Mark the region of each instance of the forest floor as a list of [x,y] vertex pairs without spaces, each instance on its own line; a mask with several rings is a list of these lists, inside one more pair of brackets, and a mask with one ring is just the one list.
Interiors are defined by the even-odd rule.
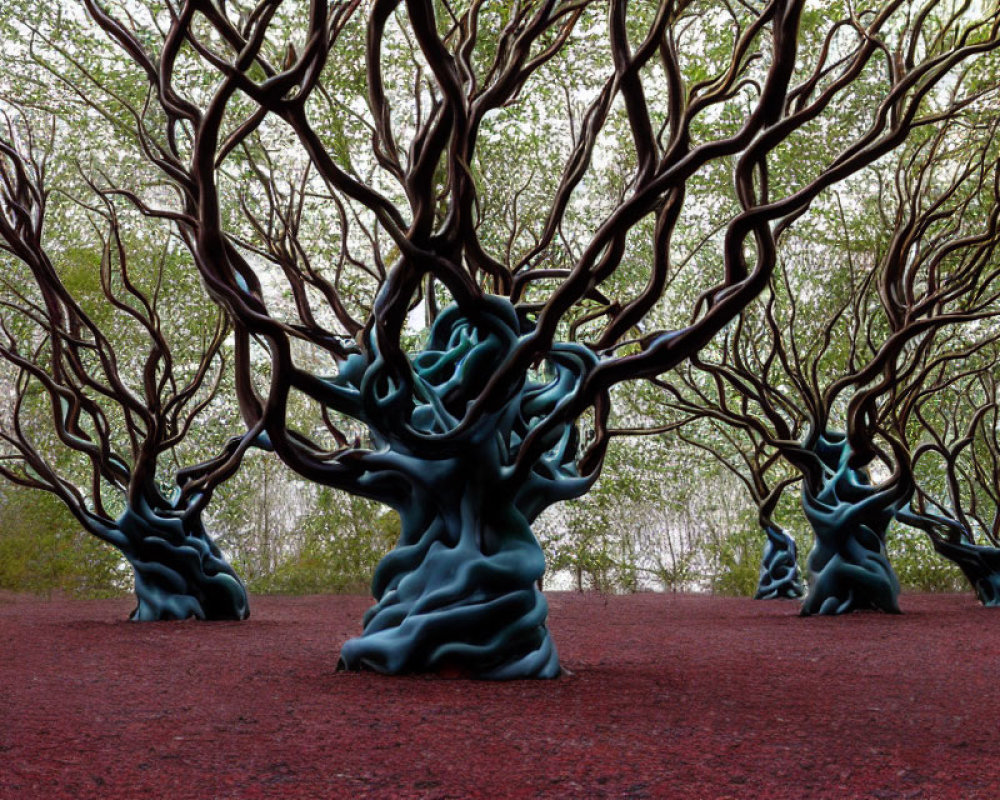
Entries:
[[80,601],[0,597],[0,798],[170,798],[176,800],[219,798],[729,798],[994,798],[1000,795],[1000,611],[980,608],[971,595],[904,595],[902,617],[868,613],[839,618],[798,618],[796,603],[653,594],[618,597],[554,592],[549,622],[569,675],[556,681],[497,684],[435,678],[398,678],[334,672],[340,643],[357,632],[366,597],[255,597],[252,620],[244,623],[127,623],[130,600]]

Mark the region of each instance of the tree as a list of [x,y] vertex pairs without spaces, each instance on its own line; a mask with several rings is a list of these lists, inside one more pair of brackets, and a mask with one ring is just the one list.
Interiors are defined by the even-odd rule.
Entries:
[[[245,619],[249,613],[245,588],[201,524],[201,512],[219,481],[234,470],[249,441],[236,436],[215,461],[178,474],[178,481],[198,487],[183,498],[163,483],[159,473],[163,460],[177,452],[215,397],[223,370],[220,353],[227,329],[224,316],[216,313],[193,346],[173,348],[161,315],[165,263],[170,257],[169,241],[158,259],[139,243],[132,249],[127,243],[114,202],[95,190],[94,205],[84,209],[98,234],[90,264],[82,270],[99,276],[101,316],[87,311],[79,290],[70,290],[67,248],[52,256],[44,223],[53,222],[43,147],[8,118],[7,136],[0,136],[0,250],[4,255],[0,356],[12,369],[9,405],[0,426],[0,441],[5,447],[0,474],[18,485],[49,492],[63,502],[86,531],[117,548],[133,568],[137,604],[131,619]],[[49,430],[39,430],[40,405],[49,406]],[[155,265],[134,263],[150,257]]]
[[[107,187],[150,217],[169,220],[182,236],[209,293],[235,320],[237,393],[244,418],[292,469],[311,480],[387,503],[401,514],[401,540],[376,571],[364,633],[343,648],[342,665],[391,672],[456,668],[486,678],[551,677],[560,672],[537,582],[545,565],[529,525],[547,505],[585,493],[597,478],[606,449],[614,386],[664,373],[703,347],[765,287],[776,262],[776,234],[824,190],[900,146],[912,129],[949,111],[920,109],[955,69],[998,46],[997,16],[934,14],[934,1],[915,15],[905,2],[806,17],[801,0],[705,9],[692,2],[663,2],[654,7],[585,0],[521,2],[497,8],[484,3],[378,0],[335,4],[314,0],[300,19],[293,5],[265,1],[251,10],[205,0],[168,3],[164,12],[83,0],[88,13],[148,82],[148,102],[103,97],[132,116],[137,146],[171,188],[176,203],[154,202],[128,186]],[[531,124],[546,77],[568,67],[578,53],[603,65],[576,89],[587,105],[582,117],[571,119],[543,220],[496,248],[484,209],[509,158],[486,142],[504,123]],[[702,180],[729,170],[734,178],[713,269],[693,277],[702,290],[688,322],[660,328],[650,323],[672,275],[672,239],[683,219],[699,217],[692,195]],[[611,206],[587,197],[596,157],[617,123],[627,132],[629,177]],[[638,283],[626,279],[633,242],[645,236],[652,241],[653,263]],[[296,393],[313,401],[317,426],[294,430],[285,413]],[[801,152],[818,140],[837,142],[832,155],[793,163],[776,152]],[[265,351],[272,370],[267,385],[253,383],[251,341]],[[365,56],[363,93],[342,73],[361,49]],[[319,236],[304,223],[319,205],[336,221]],[[419,310],[433,320],[421,345],[407,326]],[[357,151],[344,119],[368,132],[365,152]],[[864,83],[867,105],[855,114],[855,89]],[[284,159],[274,143],[295,145],[296,156]],[[306,244],[327,239],[317,261]],[[240,197],[239,215],[222,199]],[[341,119],[327,132],[316,121]]]
[[[777,452],[803,474],[803,508],[817,538],[809,559],[811,585],[802,613],[842,613],[864,607],[898,612],[899,583],[885,554],[885,535],[892,518],[918,524],[910,505],[917,487],[905,428],[921,405],[956,379],[955,368],[991,342],[991,332],[977,331],[976,323],[995,317],[999,289],[993,255],[997,247],[1000,212],[995,120],[988,122],[970,142],[968,125],[978,118],[974,115],[929,131],[901,157],[879,207],[887,217],[887,234],[871,254],[852,254],[850,243],[833,243],[845,260],[847,281],[838,298],[835,281],[820,298],[827,310],[809,309],[808,291],[794,285],[787,267],[780,284],[774,280],[767,300],[752,317],[748,313],[721,342],[717,359],[693,358],[688,374],[673,382],[659,381],[673,407],[687,415],[707,417],[741,431],[770,452]],[[811,239],[795,270],[800,274],[825,257]],[[872,473],[881,467],[891,473],[879,482]]]
[[[988,351],[975,354],[963,364],[961,371],[945,380],[932,381],[930,389],[914,398],[909,410],[917,422],[913,436],[920,441],[913,451],[913,468],[918,477],[914,502],[898,516],[906,522],[927,532],[936,551],[957,564],[973,587],[981,603],[986,606],[1000,606],[1000,495],[997,488],[998,443],[997,438],[997,389],[994,375],[997,364],[997,353]],[[935,455],[940,459],[939,476],[927,469],[927,462]]]

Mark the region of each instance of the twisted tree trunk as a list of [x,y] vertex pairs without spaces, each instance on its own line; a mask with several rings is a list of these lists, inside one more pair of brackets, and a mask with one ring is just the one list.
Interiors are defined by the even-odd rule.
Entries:
[[203,620],[242,620],[249,617],[249,606],[246,590],[236,573],[206,531],[199,514],[192,517],[177,514],[177,509],[158,509],[148,506],[139,509],[129,508],[117,519],[117,526],[127,541],[121,550],[135,571],[135,587],[138,603],[130,618],[137,621],[184,619],[192,617]]
[[936,538],[932,540],[935,549],[939,554],[956,564],[972,586],[981,604],[986,607],[1000,607],[1000,549],[994,547],[978,545],[968,542],[954,542]]
[[[578,475],[575,460],[580,439],[573,423],[546,432],[541,455],[529,469],[518,469],[515,463],[522,445],[535,426],[575,392],[597,359],[586,347],[568,344],[555,345],[545,358],[544,370],[509,388],[502,405],[463,429],[455,422],[530,326],[504,298],[488,296],[468,315],[453,304],[438,316],[425,349],[411,358],[410,392],[404,397],[405,380],[390,379],[373,335],[372,357],[356,356],[339,372],[338,383],[357,390],[361,415],[369,426],[376,453],[365,459],[365,485],[399,512],[403,527],[399,544],[380,562],[372,582],[376,605],[365,615],[363,635],[344,644],[339,665],[345,669],[371,669],[387,673],[455,671],[486,679],[553,678],[560,673],[557,655],[546,626],[547,604],[538,586],[545,568],[543,553],[529,525],[550,504],[583,494],[593,482]],[[408,404],[404,425],[397,412]],[[391,404],[396,415],[379,413]]]
[[886,531],[897,510],[907,503],[913,492],[912,482],[904,479],[884,485],[873,485],[865,469],[850,467],[851,450],[845,434],[826,431],[818,437],[815,452],[824,466],[823,477],[819,486],[814,487],[808,479],[803,484],[803,508],[815,535],[815,543],[808,560],[810,589],[800,613],[830,615],[866,609],[875,609],[899,614],[898,599],[900,585],[886,554],[885,543]]
[[797,561],[797,550],[795,542],[781,527],[770,522],[762,525],[767,539],[760,569],[758,587],[754,599],[777,599],[782,598],[795,599],[803,596],[805,591],[800,578]]
[[[958,566],[973,588],[982,605],[989,607],[1000,607],[1000,547],[976,545],[967,527],[959,520],[937,514],[919,513],[908,505],[900,509],[896,516],[899,521],[922,530],[928,534],[936,552]],[[947,534],[942,536],[941,529]]]

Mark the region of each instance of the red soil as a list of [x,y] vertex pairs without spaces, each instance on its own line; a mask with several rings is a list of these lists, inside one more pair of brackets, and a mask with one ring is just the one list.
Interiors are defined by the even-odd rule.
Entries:
[[368,600],[358,597],[255,598],[249,623],[128,623],[129,600],[79,602],[0,599],[0,798],[383,798],[963,798],[1000,796],[1000,611],[981,609],[971,596],[905,596],[902,617],[862,613],[836,619],[798,618],[795,604],[652,594],[624,597],[551,594],[551,626],[569,676],[553,682],[494,683],[335,673],[339,644],[357,629]]

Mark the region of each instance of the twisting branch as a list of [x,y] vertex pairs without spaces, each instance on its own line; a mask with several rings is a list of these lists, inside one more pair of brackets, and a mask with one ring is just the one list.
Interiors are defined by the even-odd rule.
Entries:
[[[932,450],[949,459],[943,438],[910,454],[908,426],[912,417],[921,418],[927,400],[980,368],[963,367],[992,344],[992,335],[975,330],[995,317],[1000,283],[994,255],[1000,240],[1000,176],[995,119],[990,119],[971,143],[962,124],[942,124],[903,155],[894,173],[894,202],[881,205],[897,208],[893,225],[868,274],[859,277],[854,259],[848,264],[848,291],[812,329],[803,330],[802,301],[785,277],[781,302],[788,320],[783,326],[775,315],[777,288],[772,280],[771,294],[758,314],[747,313],[720,341],[719,359],[692,358],[691,369],[661,384],[667,405],[692,417],[700,414],[745,432],[776,449],[803,474],[805,511],[831,540],[818,543],[809,563],[816,565],[816,584],[831,589],[829,597],[811,595],[805,608],[811,613],[846,610],[867,587],[820,571],[846,558],[852,546],[838,531],[852,514],[881,539],[891,517],[926,528],[908,505],[915,492],[914,459]],[[865,545],[864,559],[883,564],[885,595],[869,599],[877,607],[894,610],[893,577],[884,555]],[[877,459],[893,471],[881,484],[874,485],[867,468]],[[844,359],[831,345],[845,333],[854,337]],[[848,395],[843,421],[847,437],[834,429],[842,395]],[[800,438],[790,436],[788,419],[799,421],[806,434]],[[964,162],[955,168],[952,149],[960,138]],[[858,347],[857,332],[863,331],[868,348]],[[745,331],[752,324],[761,341]],[[959,452],[969,445],[965,440],[956,443]]]
[[[193,503],[181,503],[165,489],[157,469],[164,456],[179,446],[219,392],[223,374],[222,347],[227,331],[224,315],[216,313],[198,348],[185,349],[185,359],[194,354],[193,362],[178,364],[161,321],[159,303],[167,250],[156,267],[152,290],[144,289],[133,273],[131,249],[126,245],[119,213],[111,197],[91,186],[96,205],[84,206],[101,244],[92,287],[100,291],[110,322],[87,311],[76,293],[69,290],[45,242],[44,225],[49,217],[46,158],[23,126],[6,117],[6,134],[0,134],[0,251],[8,257],[2,282],[0,357],[12,367],[16,376],[13,401],[0,425],[0,438],[9,454],[0,464],[0,474],[18,484],[55,493],[87,531],[118,548],[134,567],[138,604],[132,618],[244,618],[248,614],[245,589],[200,524],[200,511],[218,483],[210,482]],[[37,429],[39,397],[50,406],[52,434],[67,451],[85,457],[88,487],[80,487]],[[122,352],[113,342],[111,332],[132,322],[142,346]]]
[[[922,117],[921,107],[945,76],[973,57],[997,47],[999,29],[995,14],[962,29],[963,18],[951,20],[952,34],[927,30],[931,17],[921,14],[917,26],[895,32],[900,2],[858,13],[827,27],[814,54],[800,47],[800,2],[774,0],[736,26],[729,64],[715,79],[687,86],[677,52],[689,21],[687,3],[663,3],[640,33],[624,0],[611,2],[607,36],[614,69],[588,107],[540,236],[523,257],[487,253],[476,219],[481,190],[472,172],[480,134],[490,112],[519,103],[530,79],[572,47],[575,25],[593,11],[588,1],[514,4],[500,31],[492,61],[478,62],[483,4],[473,3],[443,27],[430,0],[384,0],[371,4],[365,35],[372,144],[378,161],[400,184],[407,198],[404,211],[387,194],[340,168],[309,119],[310,98],[320,93],[320,76],[360,13],[360,3],[312,3],[299,48],[279,67],[268,37],[280,4],[274,2],[239,25],[225,8],[193,0],[180,5],[158,54],[94,0],[85,1],[90,14],[145,72],[166,118],[165,139],[174,142],[182,129],[192,131],[192,161],[173,156],[169,172],[183,171],[184,227],[209,290],[266,346],[274,363],[276,395],[266,398],[266,427],[283,459],[309,478],[352,482],[344,458],[317,462],[296,449],[282,432],[286,391],[299,390],[323,404],[351,413],[340,395],[295,366],[286,338],[303,337],[344,357],[333,342],[370,330],[401,397],[413,393],[415,380],[400,344],[407,313],[430,275],[468,312],[475,308],[481,278],[492,291],[518,298],[534,264],[553,243],[569,205],[592,166],[593,155],[616,102],[624,103],[637,163],[623,200],[604,220],[537,315],[534,324],[449,431],[429,436],[404,425],[393,433],[425,449],[449,453],[483,415],[494,411],[529,367],[553,345],[565,315],[621,267],[627,234],[651,214],[655,219],[651,278],[635,297],[613,300],[595,349],[607,354],[575,395],[532,433],[518,455],[518,475],[531,467],[548,433],[594,404],[604,407],[608,388],[622,381],[661,374],[700,349],[765,286],[777,257],[771,227],[784,228],[822,191],[900,145],[909,131],[969,101],[962,93]],[[356,323],[347,313],[338,288],[324,281],[294,238],[295,221],[271,193],[279,230],[258,224],[256,232],[289,281],[303,324],[284,325],[267,308],[251,266],[225,235],[215,170],[251,140],[269,114],[285,120],[316,174],[333,193],[368,210],[399,251],[368,321]],[[726,227],[721,280],[705,292],[690,324],[678,330],[645,332],[637,352],[613,356],[615,348],[662,297],[670,267],[671,240],[684,211],[689,180],[716,160],[735,157],[738,210]],[[842,96],[890,51],[911,54],[880,77],[879,100],[871,124],[805,182],[771,198],[765,173],[772,154],[805,126],[833,110]],[[386,41],[396,25],[407,31],[427,68],[422,77],[432,99],[405,149],[385,81]],[[210,97],[183,96],[173,76],[184,45],[222,78]],[[735,132],[695,143],[708,112],[753,92],[751,111]],[[662,143],[653,128],[646,86],[654,62],[667,78],[670,137]],[[343,331],[326,331],[304,299],[305,286],[317,286]],[[580,465],[587,473],[597,470],[608,438],[601,433]],[[257,108],[222,130],[241,96]],[[929,34],[938,44],[917,59],[914,42]],[[196,21],[209,25],[221,47],[196,31]],[[761,46],[770,41],[767,67],[759,71]]]

